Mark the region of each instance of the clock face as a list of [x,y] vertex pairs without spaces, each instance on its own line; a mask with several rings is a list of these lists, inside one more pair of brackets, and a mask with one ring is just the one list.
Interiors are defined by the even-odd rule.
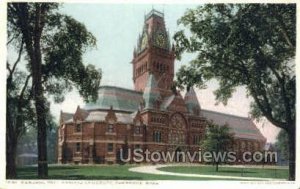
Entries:
[[171,124],[173,128],[180,129],[184,129],[185,127],[185,122],[182,116],[178,114],[175,114],[171,119]]
[[166,48],[166,44],[167,44],[165,36],[163,32],[159,32],[156,34],[155,43],[156,45],[161,48]]

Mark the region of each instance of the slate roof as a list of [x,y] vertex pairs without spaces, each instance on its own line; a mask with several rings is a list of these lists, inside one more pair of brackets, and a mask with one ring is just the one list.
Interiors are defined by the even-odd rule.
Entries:
[[197,109],[201,109],[200,105],[197,98],[196,94],[192,86],[186,93],[184,99],[186,105],[189,112],[190,113],[194,113],[194,110]]
[[231,128],[233,133],[236,138],[249,139],[253,139],[263,141],[267,140],[266,139],[260,132],[256,126],[250,118],[226,114],[212,111],[208,110],[202,110],[202,114],[207,120],[211,120],[216,124],[220,125],[221,126],[226,124]]
[[[108,112],[106,111],[91,111],[87,117],[86,117],[84,121],[91,122],[98,122],[105,121],[105,119],[107,115]],[[117,122],[122,123],[129,124],[133,123],[134,115],[134,113],[130,114],[130,113],[123,112],[121,113],[115,113],[115,114],[117,118]],[[73,123],[73,117],[72,119],[67,120],[63,123]]]
[[165,98],[164,99],[160,107],[161,107],[162,110],[167,110],[168,106],[171,104],[175,97],[174,93],[173,95],[170,96]]
[[150,74],[147,81],[147,84],[145,88],[143,96],[145,103],[145,109],[153,109],[155,107],[155,103],[160,97],[160,93],[157,86],[157,83],[153,75],[151,74]]
[[[129,124],[133,122],[134,117],[141,104],[145,98],[145,107],[149,108],[153,108],[154,103],[156,99],[160,97],[159,92],[156,87],[156,82],[153,76],[150,76],[148,82],[147,86],[144,93],[132,90],[122,88],[118,87],[108,86],[101,86],[99,90],[99,95],[98,99],[96,103],[92,103],[86,104],[84,108],[88,114],[84,121],[91,121],[89,122],[98,121],[104,121],[108,111],[112,105],[113,110],[117,110],[116,115],[118,122]],[[250,118],[242,117],[206,110],[201,110],[201,115],[209,120],[213,120],[217,125],[223,125],[227,123],[234,133],[236,138],[251,139],[265,141],[266,139],[260,132]],[[196,98],[196,93],[192,90],[190,93],[185,95],[185,103],[190,112],[192,106],[193,107],[198,106],[199,102]],[[61,112],[61,118],[64,123],[73,123],[73,114]],[[164,110],[168,107],[175,97],[176,96],[172,95],[162,100],[161,109]]]
[[64,122],[68,120],[73,119],[73,115],[75,114],[69,113],[68,113],[61,111],[60,118],[61,121]]
[[142,94],[143,93],[132,90],[122,88],[118,87],[106,86],[101,86],[98,93],[98,100],[94,103],[89,103],[85,105],[84,109],[88,110],[101,109],[108,109],[112,106],[113,110],[120,110],[124,111],[133,112],[137,110],[142,102],[143,102]]

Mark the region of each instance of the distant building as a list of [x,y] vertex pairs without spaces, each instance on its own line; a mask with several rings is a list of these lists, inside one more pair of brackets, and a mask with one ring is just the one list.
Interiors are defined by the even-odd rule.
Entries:
[[169,35],[166,29],[164,19],[164,14],[153,9],[149,14],[145,16],[145,23],[141,34],[138,39],[137,45],[134,50],[132,64],[133,74],[134,90],[127,89],[111,86],[101,86],[99,90],[99,94],[97,102],[91,104],[87,104],[82,108],[78,107],[74,114],[61,112],[58,142],[58,161],[61,163],[116,163],[119,158],[120,150],[126,145],[132,149],[147,149],[151,151],[158,151],[191,152],[199,150],[199,143],[203,139],[208,120],[212,120],[218,124],[223,124],[227,123],[235,135],[235,141],[232,145],[234,149],[239,152],[250,150],[263,150],[266,140],[250,119],[201,109],[193,87],[183,96],[177,91],[172,90],[174,75],[174,49],[171,45]]
[[38,155],[34,153],[25,153],[21,154],[17,156],[17,160],[16,165],[19,166],[30,165],[37,164]]

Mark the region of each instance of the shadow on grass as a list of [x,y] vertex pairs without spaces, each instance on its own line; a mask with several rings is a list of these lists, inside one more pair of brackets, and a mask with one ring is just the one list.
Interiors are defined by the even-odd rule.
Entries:
[[[24,167],[20,168],[17,168],[17,178],[15,179],[37,179],[37,167]],[[78,169],[80,168],[72,167],[49,167],[49,171],[61,171],[62,173],[66,173],[63,175],[61,175],[54,178],[52,179],[59,179],[57,178],[68,177],[65,175],[68,173],[72,173]],[[72,176],[71,174],[70,176]]]
[[[137,177],[119,176],[94,176],[76,175],[51,175],[46,179],[49,180],[143,180],[143,178],[141,177]],[[24,180],[28,179],[33,180],[38,180],[38,179],[36,175],[18,175],[18,177],[16,180],[20,179]]]
[[[55,167],[48,167],[49,170],[71,170],[78,169],[81,167],[75,167],[71,166],[73,167],[69,166],[71,167],[63,166],[59,166]],[[39,168],[37,167],[21,167],[17,168],[17,171],[27,172],[28,170],[28,172],[33,171],[35,171]]]
[[60,175],[52,175],[47,179],[64,180],[142,180],[142,177],[136,177],[118,176],[91,176],[77,175],[63,176],[63,177]]

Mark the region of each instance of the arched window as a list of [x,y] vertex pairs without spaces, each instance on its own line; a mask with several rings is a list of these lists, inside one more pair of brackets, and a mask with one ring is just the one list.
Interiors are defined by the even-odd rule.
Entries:
[[198,135],[194,135],[193,140],[193,144],[196,145],[200,144],[200,136]]
[[76,152],[80,152],[81,148],[81,145],[78,141],[76,144]]
[[154,131],[153,136],[153,141],[156,142],[161,142],[161,132],[159,131]]

